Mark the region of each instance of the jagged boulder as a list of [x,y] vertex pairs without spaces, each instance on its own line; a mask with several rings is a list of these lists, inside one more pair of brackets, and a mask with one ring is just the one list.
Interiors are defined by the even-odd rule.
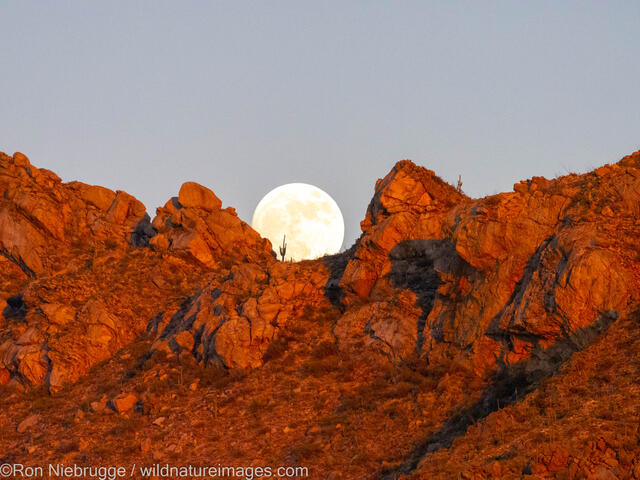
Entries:
[[179,192],[178,199],[179,203],[184,207],[189,208],[201,208],[210,211],[220,210],[222,205],[221,201],[212,191],[205,187],[194,182],[185,182],[181,187]]
[[205,266],[212,268],[218,265],[221,257],[265,265],[274,261],[270,242],[263,238],[248,225],[238,218],[233,208],[221,209],[221,202],[213,192],[205,187],[193,182],[186,182],[180,189],[179,196],[168,201],[163,208],[157,208],[157,214],[153,221],[153,226],[158,233],[149,241],[153,248],[160,251],[186,251]]
[[63,184],[58,176],[48,170],[35,168],[23,154],[17,152],[12,158],[0,152],[0,188],[5,192],[0,202],[0,253],[20,267],[28,276],[34,277],[63,268],[65,261],[79,248],[93,246],[98,242],[103,243],[108,241],[112,247],[126,248],[132,231],[146,214],[144,204],[122,191],[114,192],[105,188],[87,185],[77,182]]
[[[154,229],[142,203],[127,193],[75,182],[65,184],[52,172],[32,166],[25,155],[17,154],[12,157],[0,154],[0,183],[5,193],[0,202],[0,251],[7,265],[0,290],[6,303],[0,322],[0,383],[12,381],[26,385],[45,385],[54,391],[85,374],[92,365],[108,358],[144,331],[150,318],[176,307],[176,299],[189,297],[206,283],[207,267],[217,266],[222,276],[237,262],[253,262],[264,266],[274,261],[269,243],[238,218],[232,209],[221,210],[221,203],[210,190],[191,182],[184,184],[178,198],[169,202],[154,222],[160,232]],[[185,334],[177,339],[183,349],[189,348]],[[235,342],[233,334],[227,344]],[[150,242],[155,249],[145,248]]]
[[[593,324],[606,312],[627,313],[637,306],[638,292],[635,270],[638,230],[636,218],[640,196],[640,154],[636,153],[618,163],[581,176],[573,175],[552,180],[537,177],[515,185],[513,193],[505,193],[473,201],[440,180],[431,172],[406,161],[399,162],[385,178],[377,182],[375,193],[362,224],[363,232],[340,280],[347,314],[338,323],[340,333],[350,321],[360,330],[360,335],[380,342],[380,346],[403,358],[411,349],[406,344],[416,345],[417,352],[432,357],[457,355],[468,356],[479,373],[490,371],[498,362],[514,362],[527,357],[536,349],[550,346],[559,338]],[[415,294],[415,305],[423,310],[403,330],[414,332],[404,342],[390,343],[388,334],[381,338],[375,331],[398,332],[398,321],[379,304],[407,289]]]
[[347,265],[341,280],[341,287],[347,292],[346,303],[357,301],[352,294],[363,299],[369,297],[375,288],[376,283],[389,273],[391,266],[388,253],[400,242],[420,238],[440,239],[444,237],[446,228],[451,219],[451,210],[469,202],[468,197],[443,181],[431,171],[417,166],[412,161],[404,160],[397,163],[387,176],[376,182],[375,193],[367,209],[366,216],[361,225],[363,231],[352,258]]
[[[263,364],[263,357],[269,345],[291,321],[295,321],[307,309],[330,308],[330,304],[323,291],[330,273],[315,262],[306,262],[295,264],[277,261],[265,269],[253,264],[234,265],[229,275],[220,281],[213,282],[176,312],[169,312],[159,319],[154,319],[149,328],[157,335],[153,349],[180,354],[184,352],[191,355],[204,364],[220,362],[227,367],[257,367]],[[186,349],[184,343],[185,334],[189,339]]]
[[585,175],[570,175],[553,180],[537,177],[515,185],[513,191],[473,201],[432,173],[408,161],[399,162],[385,178],[377,182],[356,246],[335,258],[293,264],[275,261],[271,246],[205,187],[188,181],[150,222],[141,203],[126,193],[78,183],[63,184],[55,174],[32,166],[24,155],[0,156],[0,181],[6,192],[0,204],[0,250],[9,266],[0,289],[7,303],[0,321],[0,380],[59,386],[76,379],[97,362],[106,358],[146,330],[155,338],[154,348],[178,355],[192,355],[205,365],[215,361],[227,367],[259,367],[269,344],[307,309],[326,308],[332,302],[343,310],[332,331],[340,346],[364,344],[398,360],[416,355],[434,361],[453,358],[484,376],[596,323],[600,317],[622,316],[637,307],[638,219],[640,212],[640,153]]

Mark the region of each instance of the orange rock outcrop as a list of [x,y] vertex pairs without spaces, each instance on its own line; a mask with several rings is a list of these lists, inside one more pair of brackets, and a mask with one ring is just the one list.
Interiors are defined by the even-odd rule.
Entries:
[[[92,439],[122,433],[126,422],[137,422],[129,437],[154,462],[195,447],[193,461],[211,458],[314,463],[313,478],[519,478],[530,474],[548,478],[640,478],[638,443],[633,443],[640,420],[633,404],[640,398],[637,331],[640,289],[640,158],[640,151],[592,172],[549,180],[537,177],[514,185],[513,191],[474,200],[437,177],[435,173],[404,159],[377,183],[356,244],[340,255],[296,263],[278,262],[271,246],[206,187],[189,181],[151,219],[142,203],[127,193],[75,182],[64,183],[52,172],[34,167],[24,154],[0,155],[0,303],[0,398],[0,428],[13,433],[0,441],[0,458],[19,458],[25,451],[50,461],[40,443],[60,437],[60,430],[47,415],[50,400],[58,406],[74,445],[58,445],[64,461],[74,451],[94,460],[129,460],[114,450],[89,450]],[[223,438],[207,436],[209,421],[234,434],[231,449]],[[166,452],[153,452],[150,446],[153,429],[164,431]],[[33,437],[32,428],[16,428],[33,417],[45,436]],[[52,398],[37,404],[30,397],[42,387]],[[251,445],[255,458],[245,457],[241,445]],[[175,436],[190,417],[189,432]]]

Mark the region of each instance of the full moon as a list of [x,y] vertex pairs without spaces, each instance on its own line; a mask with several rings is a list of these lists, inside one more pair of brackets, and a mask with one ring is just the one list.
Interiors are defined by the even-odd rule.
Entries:
[[285,260],[294,260],[313,259],[328,254],[338,253],[342,245],[344,237],[344,222],[342,214],[337,204],[326,192],[312,185],[301,183],[292,183],[277,187],[264,196],[255,209],[251,226],[259,233],[271,241],[274,250],[277,254],[286,235],[286,249]]

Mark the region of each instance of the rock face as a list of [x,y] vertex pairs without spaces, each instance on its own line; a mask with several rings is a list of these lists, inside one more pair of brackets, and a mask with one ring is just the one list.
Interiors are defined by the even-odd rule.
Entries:
[[239,367],[257,367],[263,364],[263,357],[268,347],[290,320],[300,316],[306,308],[330,307],[323,292],[329,275],[327,270],[318,268],[312,261],[297,264],[275,263],[264,269],[252,264],[235,265],[224,279],[211,283],[201,292],[188,301],[175,313],[168,312],[151,323],[150,327],[156,333],[157,339],[152,348],[171,352],[192,354],[205,365],[217,362],[228,368]]
[[25,155],[17,153],[12,157],[0,153],[0,183],[4,193],[0,205],[0,254],[16,264],[29,277],[34,278],[41,274],[53,272],[60,267],[61,253],[62,246],[85,246],[90,243],[103,243],[108,241],[113,248],[121,248],[129,243],[131,231],[144,219],[146,213],[143,204],[123,191],[114,192],[103,187],[87,185],[76,182],[62,184],[60,178],[52,172],[32,166]]
[[[192,447],[208,458],[239,453],[243,442],[221,447],[210,433],[211,418],[264,456],[247,460],[299,464],[330,451],[338,460],[318,462],[318,478],[396,478],[413,473],[416,478],[514,478],[529,474],[561,478],[640,478],[637,424],[640,337],[637,316],[640,305],[640,152],[589,173],[548,180],[538,177],[516,184],[511,192],[473,200],[410,160],[398,162],[388,175],[377,182],[357,242],[343,254],[298,263],[278,262],[269,243],[243,222],[208,188],[189,181],[150,219],[141,203],[127,193],[75,182],[64,183],[52,172],[34,167],[23,154],[0,155],[0,407],[0,449],[12,459],[25,448],[44,462],[45,448],[25,441],[35,428],[47,430],[42,442],[57,441],[48,404],[35,398],[40,385],[66,399],[59,406],[73,410],[72,424],[80,429],[78,448],[91,455],[84,443],[118,431],[149,453],[153,432],[139,439],[137,428],[163,429],[168,447],[154,452],[154,462]],[[569,441],[538,450],[539,437],[552,427]],[[132,421],[128,426],[101,427],[115,418]],[[119,369],[110,390],[91,382],[107,381]],[[75,449],[73,442],[60,446],[61,456]],[[18,389],[27,393],[12,413]],[[508,447],[491,434],[514,439]],[[91,458],[117,464],[122,458]],[[85,420],[101,414],[101,422]],[[594,440],[592,432],[609,436]],[[198,438],[189,436],[203,426]]]
[[179,196],[168,201],[165,206],[157,209],[157,215],[153,221],[153,226],[157,234],[149,242],[156,251],[184,251],[207,267],[215,267],[221,260],[226,259],[228,264],[234,261],[249,262],[262,265],[274,262],[270,241],[260,237],[256,232],[238,218],[233,208],[221,209],[221,202],[212,191],[194,182],[186,182],[180,189]]
[[86,373],[91,366],[106,359],[146,330],[149,319],[194,295],[194,291],[238,261],[265,267],[275,261],[268,241],[261,238],[230,209],[221,210],[218,198],[207,188],[191,182],[182,186],[178,197],[159,210],[152,226],[143,205],[127,193],[73,182],[64,185],[54,173],[31,166],[25,155],[15,154],[12,158],[2,154],[0,158],[0,185],[4,193],[0,206],[0,251],[6,268],[1,290],[6,304],[0,324],[0,385],[12,381],[30,385],[45,385],[54,390]]
[[56,387],[73,380],[147,330],[157,336],[154,348],[173,353],[189,352],[203,363],[217,362],[227,367],[259,367],[267,347],[291,318],[297,318],[305,308],[326,308],[331,285],[344,313],[333,328],[338,344],[347,345],[360,341],[396,359],[419,355],[434,360],[458,356],[480,375],[521,360],[609,314],[625,315],[637,306],[637,219],[640,213],[640,163],[638,153],[585,175],[571,175],[550,181],[539,177],[514,185],[514,191],[474,201],[438,178],[434,173],[405,160],[398,163],[386,177],[378,181],[356,245],[341,257],[344,265],[336,271],[323,260],[293,264],[276,262],[270,245],[204,186],[187,181],[150,222],[142,204],[127,193],[74,182],[63,184],[54,173],[33,167],[23,154],[0,155],[0,183],[4,192],[0,207],[0,252],[6,260],[0,363],[0,382],[17,381]]
[[[435,359],[442,356],[461,355],[480,373],[493,369],[495,365],[515,362],[526,358],[535,350],[547,348],[559,338],[592,324],[605,314],[625,315],[637,308],[638,215],[640,206],[640,155],[636,153],[619,162],[584,175],[571,175],[550,181],[539,177],[514,185],[514,192],[472,201],[437,178],[434,174],[407,161],[399,162],[386,178],[378,181],[375,194],[362,225],[363,232],[341,278],[348,314],[362,310],[360,335],[370,336],[401,357],[412,351]],[[407,309],[411,304],[420,307],[421,311],[394,317],[387,310]],[[414,295],[403,302],[401,294],[408,292]],[[339,338],[347,342],[349,337],[340,330]],[[393,301],[402,305],[396,308],[389,306]],[[343,317],[339,323],[353,323]]]

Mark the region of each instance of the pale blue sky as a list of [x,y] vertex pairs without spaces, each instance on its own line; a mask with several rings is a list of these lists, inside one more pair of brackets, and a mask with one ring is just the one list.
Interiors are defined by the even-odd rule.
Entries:
[[453,184],[461,173],[466,193],[476,197],[511,189],[513,182],[535,175],[551,177],[571,171],[584,171],[640,149],[640,3],[632,1],[345,2],[317,1],[224,2],[186,1],[0,1],[1,40],[0,53],[0,152],[24,151],[36,165],[54,170],[65,180],[74,179],[128,191],[144,201],[151,215],[189,179],[207,185],[248,222],[259,199],[277,185],[294,182],[313,183],[332,195],[343,210],[346,224],[345,248],[354,241],[377,178],[384,176],[398,159],[408,158],[433,170]]

